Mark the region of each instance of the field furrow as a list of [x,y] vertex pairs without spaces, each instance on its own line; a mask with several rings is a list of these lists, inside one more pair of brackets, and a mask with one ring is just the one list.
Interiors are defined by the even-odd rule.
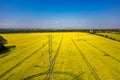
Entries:
[[[8,52],[4,53],[0,53],[0,80],[120,80],[120,42],[110,39],[92,34],[88,33],[78,32],[52,32],[47,33],[34,33],[6,34],[1,34],[8,40],[8,44],[5,45],[7,46],[11,46],[15,45],[16,47],[11,48]],[[114,34],[113,36],[117,37],[120,35],[114,36],[117,34]]]

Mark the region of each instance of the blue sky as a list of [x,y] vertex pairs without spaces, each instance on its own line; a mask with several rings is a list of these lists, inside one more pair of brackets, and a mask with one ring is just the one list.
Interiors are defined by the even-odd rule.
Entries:
[[25,29],[29,28],[50,29],[71,29],[96,28],[120,28],[120,0],[0,0],[0,28],[25,28]]

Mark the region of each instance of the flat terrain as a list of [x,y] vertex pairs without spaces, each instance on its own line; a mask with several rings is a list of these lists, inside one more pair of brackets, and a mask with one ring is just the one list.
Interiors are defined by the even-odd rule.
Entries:
[[93,34],[77,32],[63,32],[59,33],[56,32],[52,33],[40,33],[10,34],[0,34],[3,35],[6,40],[7,38],[8,44],[5,46],[10,46],[14,45],[17,47],[12,47],[9,52],[3,53],[0,54],[0,80],[120,80],[120,42],[119,42],[112,40],[99,36]]

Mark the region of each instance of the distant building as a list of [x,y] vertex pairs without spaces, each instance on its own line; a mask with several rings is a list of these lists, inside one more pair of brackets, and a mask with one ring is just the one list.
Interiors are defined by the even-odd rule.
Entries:
[[89,32],[92,33],[93,31],[93,29],[90,29]]
[[95,33],[95,30],[91,29],[88,31],[91,33]]

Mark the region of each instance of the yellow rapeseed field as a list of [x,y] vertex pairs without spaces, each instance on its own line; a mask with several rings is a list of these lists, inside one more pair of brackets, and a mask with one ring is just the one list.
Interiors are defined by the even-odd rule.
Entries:
[[55,32],[51,33],[29,33],[9,34],[0,34],[1,35],[8,41],[8,45],[7,43],[6,46],[11,46],[15,45],[17,47],[11,47],[9,51],[5,53],[0,54],[0,80],[120,80],[120,42],[119,42],[112,40],[99,36],[93,34],[78,32]]
[[120,41],[120,33],[96,33],[99,34],[106,36],[111,37],[115,39]]

